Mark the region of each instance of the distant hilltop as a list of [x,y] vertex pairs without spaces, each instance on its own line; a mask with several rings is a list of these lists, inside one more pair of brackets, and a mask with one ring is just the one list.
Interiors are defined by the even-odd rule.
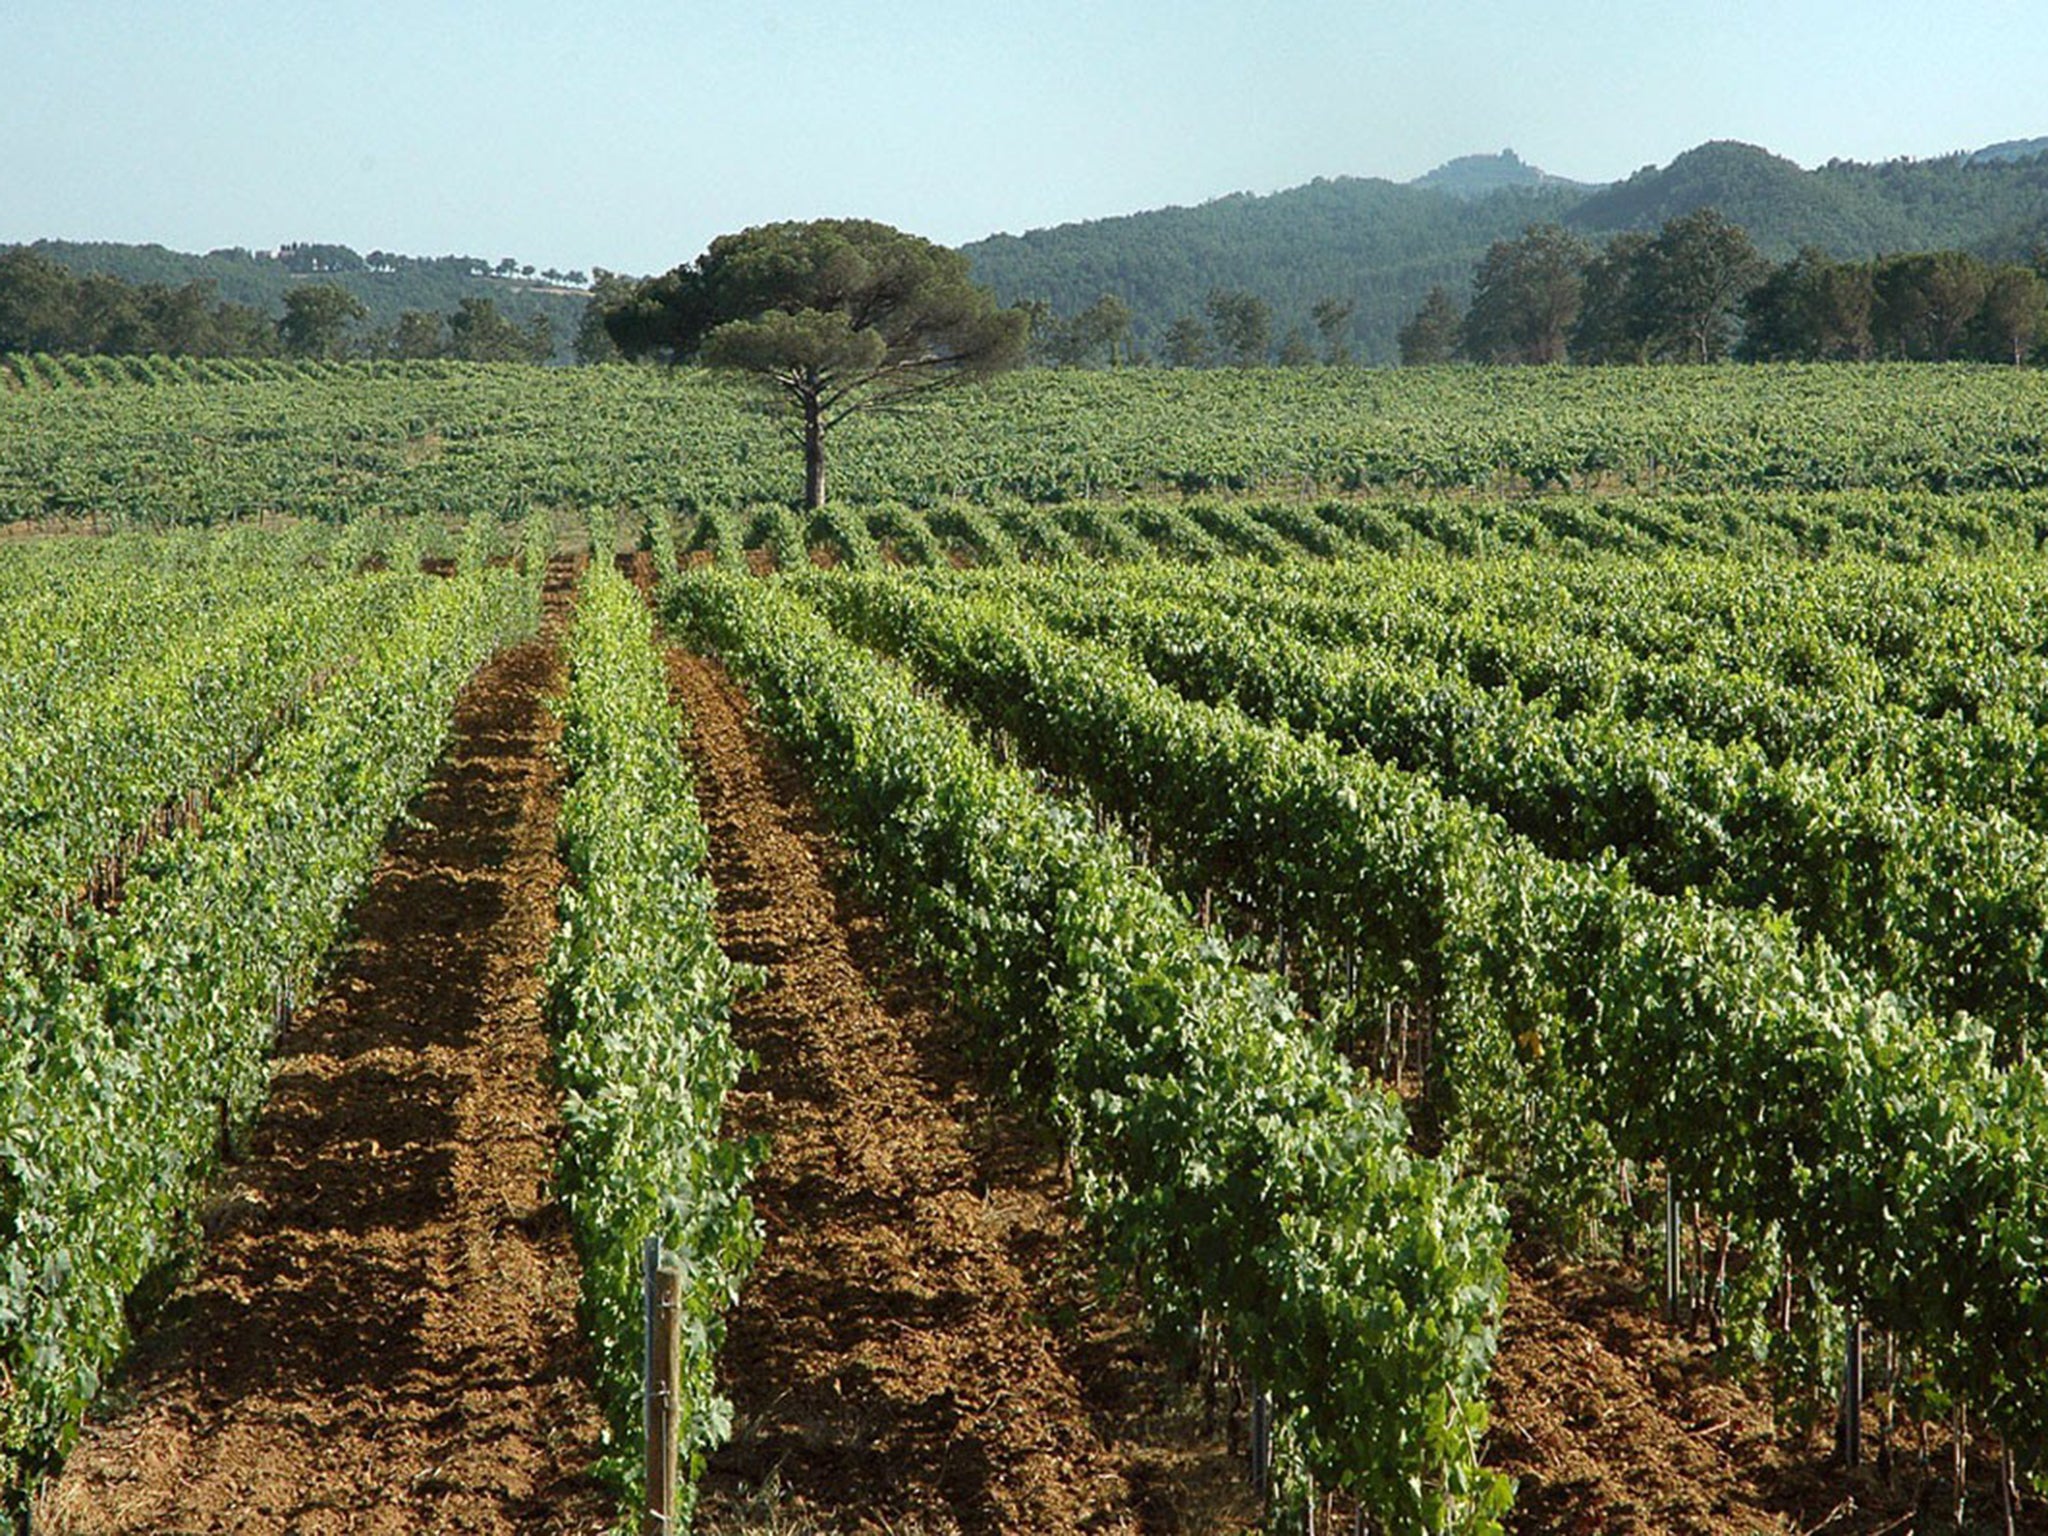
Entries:
[[1424,188],[1467,199],[1484,197],[1503,189],[1545,186],[1592,190],[1595,184],[1579,183],[1554,175],[1523,161],[1510,147],[1495,155],[1469,155],[1456,158],[1407,183],[1411,187]]
[[2034,159],[2048,153],[2048,137],[2023,140],[2007,141],[1977,150],[1968,157],[1969,163],[2009,162]]

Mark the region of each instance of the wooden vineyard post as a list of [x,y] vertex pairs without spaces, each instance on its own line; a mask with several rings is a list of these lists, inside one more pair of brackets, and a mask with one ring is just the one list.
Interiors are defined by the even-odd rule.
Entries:
[[645,1305],[643,1358],[646,1510],[642,1536],[672,1536],[676,1529],[680,1339],[680,1272],[673,1263],[664,1262],[660,1239],[650,1235],[642,1249]]

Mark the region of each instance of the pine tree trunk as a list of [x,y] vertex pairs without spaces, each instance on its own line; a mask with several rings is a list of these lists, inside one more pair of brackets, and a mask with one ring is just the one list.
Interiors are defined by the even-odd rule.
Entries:
[[808,511],[817,511],[826,504],[826,473],[821,405],[815,398],[805,401],[804,443],[805,473],[804,507]]

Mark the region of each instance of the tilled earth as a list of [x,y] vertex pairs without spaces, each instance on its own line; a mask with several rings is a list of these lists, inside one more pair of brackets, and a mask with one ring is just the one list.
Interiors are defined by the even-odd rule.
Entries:
[[925,980],[891,963],[879,923],[840,877],[839,854],[799,780],[756,731],[744,699],[713,661],[675,653],[671,681],[691,721],[699,794],[711,835],[722,944],[734,957],[766,968],[768,983],[736,1010],[735,1033],[759,1061],[732,1105],[733,1129],[773,1137],[754,1195],[767,1227],[765,1253],[730,1322],[724,1372],[737,1409],[734,1443],[715,1455],[708,1489],[714,1530],[782,1523],[784,1528],[915,1531],[1236,1530],[1255,1519],[1234,1463],[1137,1332],[1131,1308],[1098,1301],[1051,1149],[987,1097],[960,1051],[963,1027]]
[[281,1040],[270,1101],[210,1212],[202,1267],[147,1333],[37,1514],[38,1532],[596,1532],[610,1529],[613,1501],[591,1475],[603,1432],[576,1318],[577,1260],[550,1175],[559,1132],[537,992],[562,872],[554,851],[558,782],[544,749],[555,728],[543,701],[560,683],[559,628],[567,571],[554,580],[545,637],[500,653],[461,695],[452,750],[375,876],[327,987]]
[[[1881,1536],[1953,1530],[1948,1435],[1902,1422],[1893,1427],[1890,1476],[1877,1463],[1880,1412],[1874,1399],[1864,1410],[1865,1466],[1849,1471],[1832,1460],[1832,1423],[1825,1411],[1798,1421],[1775,1408],[1766,1382],[1725,1368],[1705,1340],[1663,1323],[1644,1295],[1639,1272],[1621,1263],[1538,1265],[1523,1259],[1515,1263],[1491,1390],[1494,1412],[1488,1460],[1520,1480],[1510,1530],[1546,1536],[1632,1536],[1764,1533],[1779,1536]],[[1966,1516],[1985,1530],[2000,1530],[1995,1455],[1981,1443],[1972,1449]],[[2048,1509],[2032,1500],[2020,1510],[2016,1531],[2048,1532]]]

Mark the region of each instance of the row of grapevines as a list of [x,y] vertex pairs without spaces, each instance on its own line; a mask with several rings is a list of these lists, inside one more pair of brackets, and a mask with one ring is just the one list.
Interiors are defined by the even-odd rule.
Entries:
[[[1995,702],[2016,703],[2038,724],[2048,713],[2048,665],[2040,632],[2041,566],[2032,559],[2012,562],[1946,561],[1915,569],[1863,561],[1834,561],[1819,569],[1743,561],[1691,560],[1669,564],[1650,582],[1626,574],[1613,562],[1554,564],[1542,571],[1541,591],[1519,594],[1514,605],[1524,613],[1539,606],[1546,621],[1569,633],[1619,645],[1627,654],[1669,662],[1699,662],[1719,670],[1752,669],[1782,683],[1851,694],[1859,700],[1933,716],[1976,711]],[[1497,611],[1497,585],[1476,595],[1487,611]]]
[[707,554],[720,566],[739,571],[747,570],[745,535],[746,522],[731,508],[716,508],[696,515],[692,534],[685,548],[685,556]]
[[1002,568],[1017,565],[1022,558],[1017,544],[1002,519],[988,509],[968,501],[952,501],[933,509],[927,516],[933,534],[946,543],[950,560],[957,558],[981,566]]
[[66,700],[61,716],[42,730],[15,734],[0,773],[0,954],[15,949],[14,935],[42,925],[92,884],[118,883],[131,850],[191,812],[206,795],[252,760],[264,741],[296,717],[333,672],[346,667],[364,635],[380,632],[429,578],[378,574],[324,584],[235,613]]
[[656,571],[665,574],[675,572],[682,564],[682,554],[678,539],[676,519],[667,508],[648,508],[644,513],[645,529],[644,547],[650,551]]
[[[1513,701],[1539,704],[1560,719],[1603,713],[1716,744],[1752,747],[1772,766],[1869,769],[1918,799],[2007,814],[2048,831],[2048,740],[2021,705],[2020,668],[2033,669],[2025,627],[2029,597],[1990,589],[1997,577],[1976,568],[1945,568],[1927,580],[1971,638],[1900,639],[1898,621],[1887,625],[1891,638],[1861,648],[1837,642],[1823,651],[1812,639],[1827,613],[1865,608],[1869,569],[1845,564],[1802,573],[1835,600],[1746,630],[1724,653],[1646,656],[1566,615],[1576,602],[1563,581],[1605,582],[1609,609],[1655,601],[1685,565],[1601,567],[1597,576],[1545,564],[1363,563],[1350,569],[1295,569],[1251,583],[1224,573],[1133,572],[1118,584],[1125,590],[1230,613],[1263,633],[1281,631],[1318,647],[1403,661],[1421,660]],[[1920,651],[1923,666],[1890,686],[1873,650]],[[1731,579],[1763,583],[1770,567],[1714,565]],[[1919,584],[1917,571],[1899,578],[1908,592]]]
[[[708,843],[678,742],[683,725],[671,707],[648,607],[609,563],[588,566],[567,644],[570,670],[561,751],[572,779],[562,801],[561,836],[572,879],[560,898],[560,928],[546,969],[567,1137],[559,1162],[560,1187],[573,1218],[583,1259],[584,1315],[596,1353],[600,1393],[620,1443],[632,1447],[640,1412],[643,1346],[641,1248],[651,1234],[684,1262],[680,1413],[687,1507],[709,1451],[728,1433],[730,1410],[713,1383],[723,1319],[758,1248],[758,1228],[743,1189],[756,1149],[719,1138],[723,1104],[742,1067],[726,1018],[740,975],[715,945],[711,888],[702,871]],[[630,1485],[641,1469],[637,1457],[614,1458]]]
[[[1357,553],[1495,555],[1521,552],[1650,554],[1676,550],[1810,557],[1857,553],[1907,563],[1945,552],[1974,555],[1993,550],[2032,554],[2048,536],[2048,502],[2038,493],[1964,494],[1775,491],[1701,494],[1671,493],[1593,498],[1577,495],[1512,496],[1476,500],[1399,493],[1358,499],[1274,501],[1261,496],[1225,500],[1190,499],[1187,513],[1213,539],[1214,549],[1179,548],[1182,557],[1249,556],[1273,565],[1302,558],[1338,558]],[[1130,516],[1142,504],[1113,502],[1105,504]]]
[[998,507],[991,512],[1015,547],[1021,560],[1037,564],[1064,565],[1078,562],[1086,556],[1082,545],[1051,509],[1018,504]]
[[1979,1405],[2033,1464],[2048,1458],[2048,1377],[2034,1366],[2048,1336],[2048,1192],[2032,1171],[2048,1142],[2048,1077],[2037,1060],[1999,1069],[1984,1028],[1914,1016],[1889,995],[1875,994],[1779,921],[1641,890],[1616,871],[1547,859],[1486,814],[1442,794],[1432,782],[1172,694],[1113,651],[1052,635],[1014,604],[943,599],[903,585],[843,577],[810,582],[847,632],[903,653],[922,676],[1037,762],[1083,781],[1100,804],[1146,828],[1187,872],[1288,933],[1333,994],[1359,971],[1379,986],[1418,990],[1439,1012],[1459,1112],[1491,1165],[1512,1168],[1550,1151],[1546,1176],[1581,1179],[1602,1135],[1624,1156],[1666,1163],[1685,1190],[1733,1216],[1757,1244],[1780,1244],[1793,1263],[1921,1349],[1946,1385]]
[[9,620],[0,634],[0,729],[14,742],[130,663],[175,648],[246,608],[290,594],[332,571],[321,535],[247,532],[226,536],[189,532],[162,537],[140,535],[100,540],[50,540],[0,551],[0,596]]
[[455,691],[494,648],[536,621],[535,585],[518,572],[497,571],[423,587],[382,633],[364,631],[359,661],[308,707],[304,725],[268,745],[257,773],[224,796],[204,825],[154,846],[137,866],[117,909],[74,930],[75,951],[0,978],[0,1371],[0,1489],[11,1503],[65,1445],[125,1338],[124,1304],[137,1283],[175,1254],[226,1128],[248,1117],[268,1087],[267,1054],[281,1009],[310,980],[377,857],[387,827],[423,781],[445,742]]
[[[427,530],[376,531],[366,522],[346,539],[318,530],[154,538],[137,535],[96,543],[63,542],[61,559],[37,563],[66,578],[79,566],[99,578],[72,586],[70,601],[25,617],[8,633],[11,673],[0,691],[0,727],[9,748],[0,772],[0,944],[8,953],[83,893],[89,898],[118,883],[133,850],[195,811],[212,787],[237,771],[351,655],[361,634],[380,630],[426,578],[401,573],[419,563],[412,550]],[[463,534],[463,569],[478,569],[504,545],[499,522],[473,518]],[[399,573],[355,575],[357,564],[388,549]],[[198,561],[182,558],[179,546],[197,541],[221,546]],[[122,550],[117,559],[95,558],[98,550]]]
[[437,361],[382,360],[355,362],[322,359],[230,358],[159,354],[93,355],[37,353],[11,353],[0,359],[0,376],[18,388],[139,385],[182,383],[210,384],[261,381],[288,382],[330,380],[345,372],[363,372],[374,377],[446,377],[446,370],[460,365]]
[[747,541],[747,548],[766,550],[778,569],[795,570],[806,568],[810,565],[804,516],[787,506],[771,506],[758,509],[752,515],[752,524]]
[[[879,541],[884,543],[897,563],[919,567],[939,567],[948,564],[948,555],[922,509],[903,503],[887,503],[875,509],[871,515],[871,527]],[[791,564],[779,568],[792,571],[801,570],[803,566]]]
[[841,506],[834,506],[823,510],[813,518],[809,531],[810,540],[821,545],[843,566],[854,569],[875,569],[882,564],[881,551],[872,534],[868,516],[862,511]]
[[1040,608],[1061,629],[1107,640],[1184,697],[1235,704],[1252,718],[1315,733],[1407,771],[1429,773],[1444,791],[1488,808],[1545,854],[1574,863],[1619,853],[1638,884],[1670,895],[1693,889],[1726,906],[1783,911],[1887,987],[1910,992],[1938,1014],[1966,1012],[1990,1022],[2008,1054],[2047,1046],[2048,839],[2004,814],[1923,803],[1875,764],[1772,765],[1748,742],[1720,747],[1615,714],[1588,712],[1565,719],[1427,663],[1369,651],[1317,649],[1265,627],[1173,600],[1148,604],[1100,586],[1052,592]]
[[786,590],[702,571],[673,584],[668,610],[673,620],[726,655],[777,732],[807,763],[827,805],[860,848],[866,873],[927,956],[951,973],[986,1026],[990,1052],[1066,1132],[1081,1200],[1115,1263],[1136,1277],[1155,1319],[1171,1333],[1209,1319],[1243,1367],[1273,1396],[1290,1442],[1323,1486],[1345,1486],[1397,1530],[1495,1530],[1507,1489],[1477,1464],[1485,1381],[1504,1284],[1502,1216],[1488,1189],[1409,1152],[1405,1115],[1300,1023],[1293,1000],[1273,981],[1244,972],[1187,922],[1163,890],[1121,852],[979,749],[959,722],[920,698],[904,676],[841,640]]
[[758,515],[749,546],[779,550],[778,568],[803,569],[812,546],[829,550],[839,563],[863,570],[883,564],[882,540],[893,563],[923,566],[968,562],[989,565],[1081,558],[1204,565],[1243,557],[1278,566],[1380,553],[1419,555],[1650,553],[1696,550],[1768,555],[1874,554],[1900,562],[1995,549],[2031,556],[2048,538],[2048,502],[2036,493],[1999,497],[1892,496],[1884,515],[1873,515],[1866,495],[1663,496],[1591,501],[1584,497],[1550,496],[1471,503],[1434,496],[1322,502],[1200,498],[1178,501],[1130,499],[1046,507],[1007,499],[987,504],[951,497],[925,504],[844,502],[804,524],[777,508]]

